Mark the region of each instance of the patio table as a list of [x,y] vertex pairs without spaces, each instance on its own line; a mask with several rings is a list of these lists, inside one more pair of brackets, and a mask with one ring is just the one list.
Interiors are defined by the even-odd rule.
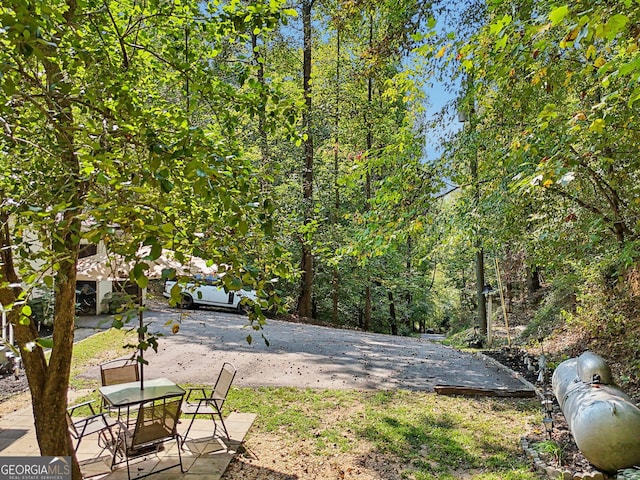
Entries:
[[99,392],[107,404],[117,408],[130,407],[143,402],[168,398],[185,394],[185,390],[174,382],[167,378],[157,378],[144,381],[144,389],[141,389],[140,382],[137,381],[100,387]]

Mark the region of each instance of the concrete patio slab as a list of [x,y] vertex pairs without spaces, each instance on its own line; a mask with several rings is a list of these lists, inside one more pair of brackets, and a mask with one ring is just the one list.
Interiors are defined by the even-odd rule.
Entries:
[[[176,443],[167,443],[163,450],[134,460],[130,463],[131,478],[135,479],[149,473],[173,465],[177,467],[152,475],[153,480],[220,480],[256,418],[255,414],[233,412],[224,420],[231,438],[220,437],[221,425],[218,425],[217,435],[213,437],[214,423],[210,419],[196,419],[191,429],[189,437],[185,442],[181,453],[184,473],[180,473],[178,447]],[[0,417],[0,456],[39,456],[31,408],[25,408]],[[102,480],[128,480],[126,463],[120,464],[111,472],[111,455],[109,451],[103,451],[97,444],[97,437],[86,437],[81,443],[77,455],[84,478],[92,478]],[[188,422],[180,422],[179,432],[184,435]]]

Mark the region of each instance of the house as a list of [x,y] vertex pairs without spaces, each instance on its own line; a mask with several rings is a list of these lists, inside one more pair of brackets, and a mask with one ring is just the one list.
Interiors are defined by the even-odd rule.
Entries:
[[[93,300],[88,302],[92,311],[85,312],[94,314],[107,313],[113,313],[113,303],[118,304],[117,295],[127,294],[133,296],[138,296],[138,286],[130,280],[129,274],[136,262],[126,261],[121,256],[108,253],[103,243],[94,247],[89,245],[82,247],[79,256],[76,282],[79,302],[83,301],[81,291],[84,287]],[[172,269],[177,275],[214,274],[217,270],[216,266],[209,267],[204,260],[196,257],[191,257],[187,266],[175,259],[174,252],[164,249],[159,257],[154,260],[143,260],[150,254],[151,248],[146,246],[139,248],[138,257],[147,263],[146,276],[150,279],[158,279],[163,278],[163,270]],[[143,303],[146,296],[146,287],[140,292]]]

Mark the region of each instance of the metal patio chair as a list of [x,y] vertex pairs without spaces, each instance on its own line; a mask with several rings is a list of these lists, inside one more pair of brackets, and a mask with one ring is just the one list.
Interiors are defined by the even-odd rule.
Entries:
[[[182,416],[192,416],[192,417],[184,437],[187,438],[190,430],[197,415],[209,415],[214,423],[214,428],[213,435],[215,436],[217,429],[215,417],[219,417],[223,429],[227,439],[230,439],[222,414],[222,408],[236,373],[236,368],[231,363],[225,362],[220,371],[214,388],[207,394],[208,388],[193,388],[189,389],[184,401],[182,408]],[[196,395],[198,391],[201,395]]]
[[[66,417],[69,434],[75,443],[74,450],[77,452],[83,438],[90,435],[98,434],[98,445],[104,450],[114,445],[116,437],[113,432],[112,428],[116,423],[113,419],[109,418],[104,412],[100,413],[96,413],[92,405],[93,400],[68,407]],[[74,419],[73,415],[78,408],[85,407],[86,405],[89,409],[92,415],[78,419]]]
[[139,381],[140,377],[140,373],[138,363],[133,359],[127,359],[125,360],[116,360],[109,362],[100,365],[101,380],[102,386]]
[[159,452],[166,441],[176,440],[179,462],[159,470],[155,469],[135,478],[140,478],[179,466],[182,473],[184,473],[181,454],[182,440],[177,431],[183,395],[160,400],[150,401],[140,404],[136,421],[133,426],[119,421],[120,429],[117,442],[112,461],[112,467],[125,461],[129,480],[131,479],[131,465],[130,459],[145,457]]
[[[135,359],[131,358],[124,360],[121,359],[108,362],[100,365],[101,383],[102,386],[107,386],[138,381],[140,380],[140,371],[138,363]],[[117,412],[120,416],[120,409],[108,406],[103,400],[101,408],[110,412]],[[127,418],[130,413],[130,408],[127,408]]]

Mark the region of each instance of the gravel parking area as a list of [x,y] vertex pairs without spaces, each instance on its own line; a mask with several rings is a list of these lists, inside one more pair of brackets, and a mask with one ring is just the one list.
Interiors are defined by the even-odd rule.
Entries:
[[[485,388],[523,388],[522,383],[505,371],[471,354],[455,350],[426,338],[413,338],[335,329],[319,326],[270,320],[261,333],[247,327],[247,317],[237,314],[204,309],[181,312],[179,310],[161,307],[145,313],[144,319],[150,330],[162,332],[165,336],[160,338],[158,353],[148,352],[144,356],[149,362],[144,371],[145,377],[167,376],[179,383],[212,383],[223,362],[232,362],[238,370],[234,386],[280,386],[349,389],[402,389],[432,391],[435,385],[452,385]],[[180,321],[180,333],[171,334],[170,320]],[[87,371],[84,375],[99,377],[98,368]],[[77,333],[81,335],[92,330],[81,328]],[[85,317],[82,321],[86,324],[95,320]],[[251,345],[247,341],[247,335],[254,337]],[[262,333],[269,340],[269,346],[261,337]]]

